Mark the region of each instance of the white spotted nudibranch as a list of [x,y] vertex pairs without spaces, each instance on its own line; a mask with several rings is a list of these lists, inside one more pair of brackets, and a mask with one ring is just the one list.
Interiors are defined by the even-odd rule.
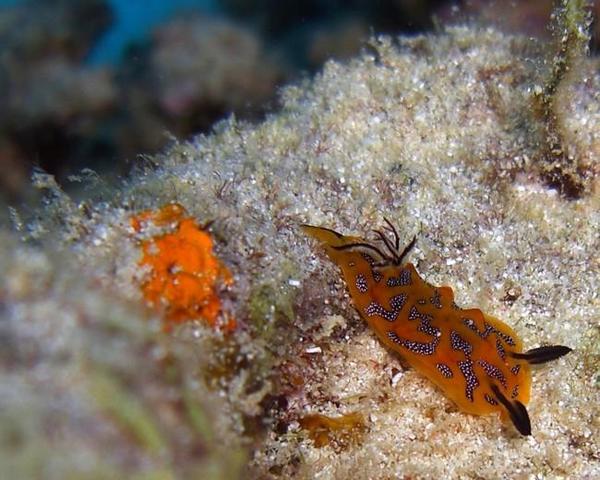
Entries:
[[340,267],[356,308],[375,332],[383,344],[406,359],[410,365],[433,382],[464,412],[480,415],[499,411],[503,419],[509,418],[522,435],[531,435],[530,419],[525,405],[529,402],[531,382],[530,365],[544,363],[558,358],[570,352],[570,347],[558,345],[539,347],[523,352],[522,343],[512,328],[500,320],[477,309],[462,309],[455,304],[452,288],[446,286],[438,287],[432,286],[421,278],[412,264],[404,261],[416,239],[401,251],[397,232],[390,222],[386,220],[392,238],[377,230],[381,248],[359,237],[345,236],[326,228],[307,225],[301,226],[305,232],[322,243],[330,259]]

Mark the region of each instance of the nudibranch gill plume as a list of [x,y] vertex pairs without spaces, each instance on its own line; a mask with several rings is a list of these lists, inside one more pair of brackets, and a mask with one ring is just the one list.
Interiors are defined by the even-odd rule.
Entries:
[[437,385],[462,411],[479,416],[498,411],[503,419],[509,418],[522,435],[531,435],[531,425],[526,406],[530,400],[531,378],[530,365],[548,362],[569,353],[571,349],[562,345],[543,346],[523,352],[522,342],[513,329],[500,320],[475,308],[463,309],[456,305],[452,288],[447,286],[435,287],[421,278],[413,264],[403,261],[416,242],[416,238],[401,251],[399,234],[387,219],[386,233],[378,229],[378,245],[355,236],[345,236],[330,229],[302,224],[303,231],[322,243],[328,256],[341,269],[355,307],[385,346],[401,355],[410,365]]

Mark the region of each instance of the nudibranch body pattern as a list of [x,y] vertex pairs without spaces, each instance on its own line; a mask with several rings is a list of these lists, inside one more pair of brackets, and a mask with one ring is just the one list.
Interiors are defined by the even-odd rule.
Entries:
[[531,383],[530,364],[543,363],[557,358],[569,352],[570,348],[558,345],[541,347],[523,352],[521,341],[513,329],[500,320],[475,308],[463,309],[456,305],[452,289],[446,286],[436,287],[423,280],[412,264],[403,261],[415,242],[415,239],[400,253],[398,233],[388,221],[388,229],[392,238],[377,230],[382,248],[358,237],[345,236],[326,228],[304,225],[302,230],[323,244],[328,255],[341,269],[355,307],[375,332],[382,343],[402,356],[409,364],[439,387],[463,412],[479,415],[500,411],[502,418],[509,418],[522,435],[531,435],[530,421],[525,405],[529,402]]

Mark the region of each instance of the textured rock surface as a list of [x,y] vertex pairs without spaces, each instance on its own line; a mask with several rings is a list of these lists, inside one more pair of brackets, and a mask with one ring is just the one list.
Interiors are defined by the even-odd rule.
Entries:
[[[38,241],[27,247],[4,235],[1,291],[3,304],[0,408],[2,452],[33,452],[39,475],[57,479],[74,470],[84,479],[91,472],[157,472],[157,478],[198,473],[233,479],[247,460],[253,477],[312,478],[482,477],[531,478],[548,475],[590,478],[600,473],[600,395],[599,202],[596,178],[591,180],[579,200],[568,200],[546,186],[539,164],[547,148],[542,121],[531,106],[545,73],[541,47],[493,31],[456,28],[434,37],[376,41],[368,54],[347,64],[329,63],[314,81],[284,89],[282,111],[256,126],[225,121],[211,134],[176,146],[155,161],[159,168],[140,172],[120,192],[106,192],[111,202],[89,201],[76,206],[43,176],[37,182],[48,192],[48,203],[20,233]],[[524,439],[495,418],[463,415],[429,383],[382,347],[353,311],[338,272],[296,228],[303,221],[362,235],[380,224],[384,215],[398,225],[405,242],[418,232],[418,244],[410,259],[428,282],[452,285],[459,305],[478,306],[503,319],[521,335],[527,348],[556,342],[576,349],[571,355],[535,371],[530,410],[534,434]],[[139,248],[128,221],[134,213],[177,201],[202,223],[212,219],[217,253],[235,276],[235,286],[228,300],[241,328],[225,339],[198,322],[164,337],[141,309]],[[586,164],[597,165],[600,100],[593,64],[576,87],[563,124],[575,133],[563,137],[568,152],[586,152]],[[316,448],[296,420],[310,411],[336,415],[359,411],[368,425],[358,441]],[[30,463],[9,455],[11,462],[0,462],[1,476],[28,477]],[[66,456],[55,445],[75,445]]]

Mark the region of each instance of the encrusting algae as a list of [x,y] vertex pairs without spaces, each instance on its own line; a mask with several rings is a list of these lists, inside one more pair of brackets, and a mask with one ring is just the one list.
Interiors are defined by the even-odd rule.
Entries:
[[357,443],[366,429],[365,422],[363,416],[355,412],[337,417],[331,417],[320,414],[311,414],[301,417],[298,421],[301,427],[306,430],[317,448],[329,445],[334,442],[338,449],[342,449],[352,443]]
[[131,225],[136,232],[140,233],[149,226],[170,228],[174,231],[150,237],[142,242],[143,257],[138,265],[150,267],[150,272],[141,287],[145,299],[149,305],[155,308],[164,308],[165,329],[169,329],[173,324],[201,318],[213,327],[217,327],[224,331],[233,331],[237,325],[235,319],[223,310],[218,292],[220,286],[230,287],[233,282],[230,272],[213,253],[213,242],[209,233],[198,225],[194,219],[186,216],[186,211],[181,205],[174,203],[165,206],[156,211],[144,211],[131,219]]

